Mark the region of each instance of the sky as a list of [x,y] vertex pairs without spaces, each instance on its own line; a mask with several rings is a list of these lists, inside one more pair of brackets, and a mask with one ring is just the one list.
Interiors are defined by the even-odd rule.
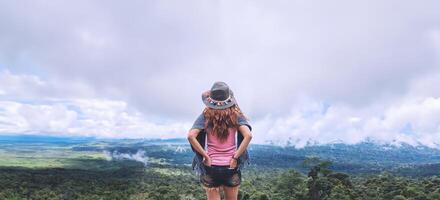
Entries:
[[301,146],[340,142],[353,144],[367,140],[398,144],[402,142],[440,148],[440,36],[440,3],[436,1],[369,0],[365,1],[262,1],[258,0],[240,1],[100,1],[96,0],[60,1],[35,0],[31,1],[0,1],[0,135],[23,134],[65,136],[87,136],[103,138],[166,138],[185,137],[191,125],[204,108],[200,94],[209,89],[215,81],[224,81],[231,87],[241,108],[253,127],[253,142]]

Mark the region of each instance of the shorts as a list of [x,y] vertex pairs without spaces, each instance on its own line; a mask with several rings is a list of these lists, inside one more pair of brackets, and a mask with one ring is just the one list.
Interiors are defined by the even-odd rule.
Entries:
[[240,185],[241,181],[241,172],[238,168],[230,169],[229,170],[229,166],[218,166],[214,165],[208,166],[204,165],[206,171],[205,175],[201,175],[200,178],[200,182],[206,187],[210,188],[222,186],[233,187]]

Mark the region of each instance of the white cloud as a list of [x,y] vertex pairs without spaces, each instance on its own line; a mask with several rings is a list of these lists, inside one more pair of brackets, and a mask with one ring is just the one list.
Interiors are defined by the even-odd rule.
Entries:
[[31,74],[20,74],[14,73],[9,70],[0,70],[0,98],[4,100],[21,101],[40,100],[38,101],[47,100],[53,100],[67,98],[95,98],[96,96],[94,89],[86,84],[79,81],[71,81],[53,78],[51,79],[43,79],[39,76]]
[[[304,98],[291,102],[288,113],[284,115],[277,115],[269,114],[264,117],[250,121],[254,128],[255,143],[262,143],[270,141],[281,144],[293,144],[299,147],[312,143],[329,143],[337,141],[348,143],[356,143],[368,139],[393,143],[404,142],[415,145],[420,144],[438,148],[436,141],[440,141],[440,97],[432,97],[428,95],[436,91],[435,87],[423,87],[437,80],[429,77],[438,77],[434,74],[428,76],[412,82],[409,91],[399,100],[386,104],[373,105],[361,108],[344,104],[332,104],[311,98]],[[48,81],[42,81],[38,76],[17,75],[4,70],[0,75],[0,82],[9,84],[0,84],[0,90],[7,91],[0,99],[0,133],[27,134],[37,134],[87,136],[118,138],[162,138],[185,137],[187,130],[191,125],[191,121],[163,120],[146,115],[124,101],[98,98],[64,98],[44,96],[46,90],[53,89],[54,82]],[[74,84],[62,86],[68,91],[76,91],[69,86],[76,88]],[[11,88],[20,88],[20,94],[14,92]],[[38,87],[26,87],[31,84]],[[421,93],[420,88],[426,88]],[[19,99],[15,101],[7,99]]]
[[121,153],[116,150],[111,152],[109,151],[104,151],[104,154],[106,158],[106,160],[110,161],[113,160],[132,160],[143,163],[146,167],[148,163],[148,158],[145,154],[147,153],[143,150],[139,149],[135,154],[129,153]]
[[273,139],[283,142],[289,140],[301,147],[312,141],[322,142],[343,141],[351,144],[370,138],[385,141],[403,141],[414,144],[421,143],[432,146],[439,139],[438,118],[440,49],[439,36],[440,13],[438,1],[427,1],[422,4],[409,1],[270,1],[210,2],[188,1],[181,3],[135,1],[131,2],[107,1],[104,7],[100,1],[90,0],[47,4],[36,0],[26,6],[14,1],[0,1],[0,68],[7,68],[0,72],[0,132],[87,135],[107,137],[181,137],[203,108],[200,93],[209,88],[214,81],[224,80],[231,86],[244,112],[254,120],[255,142]]
[[338,1],[334,2],[318,1],[228,1],[214,2],[186,1],[182,3],[163,1],[151,2],[135,1],[128,3],[109,1],[103,7],[101,1],[92,0],[46,4],[36,0],[28,7],[10,0],[0,3],[0,46],[0,63],[12,70],[19,68],[23,71],[30,67],[37,71],[44,71],[48,77],[59,80],[61,84],[78,81],[93,90],[98,98],[123,100],[146,114],[161,115],[185,121],[201,111],[200,94],[215,81],[224,80],[230,84],[238,96],[244,110],[253,116],[262,117],[269,112],[278,115],[286,114],[285,105],[303,95],[335,103],[342,103],[363,107],[382,100],[397,98],[404,94],[412,80],[433,72],[438,68],[438,34],[440,15],[436,8],[440,6],[437,1],[427,1],[422,4],[409,1]]
[[119,100],[113,100],[98,98],[78,98],[85,94],[93,94],[93,91],[87,88],[84,90],[75,83],[71,84],[60,85],[55,81],[43,81],[38,76],[32,75],[20,75],[14,74],[8,71],[0,71],[0,90],[4,92],[0,99],[0,134],[37,134],[67,136],[89,136],[119,138],[159,138],[184,137],[190,125],[184,122],[168,121],[161,123],[152,120],[146,115],[129,106],[126,102]]
[[[276,143],[283,144],[287,144],[288,141],[298,147],[304,146],[311,142],[323,144],[336,141],[340,141],[351,144],[360,142],[367,139],[391,143],[405,142],[414,145],[422,144],[427,146],[440,148],[440,114],[440,98],[431,97],[415,100],[406,100],[398,102],[383,109],[368,108],[360,110],[355,108],[342,105],[332,105],[327,108],[325,104],[315,102],[297,103],[294,109],[288,115],[281,117],[268,117],[256,122],[258,128],[256,136],[256,142],[263,142],[272,140]],[[351,117],[356,115],[361,117]]]
[[5,101],[0,101],[0,133],[25,134],[35,134],[65,136],[90,136],[110,138],[161,138],[184,137],[190,125],[187,123],[175,123],[159,124],[147,120],[145,116],[138,112],[129,109],[125,102],[95,99],[76,99],[74,100],[65,100],[62,102],[49,102],[46,104],[34,103],[30,104]]

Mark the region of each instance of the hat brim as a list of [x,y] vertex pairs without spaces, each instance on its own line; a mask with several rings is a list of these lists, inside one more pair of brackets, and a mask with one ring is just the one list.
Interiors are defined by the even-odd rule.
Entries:
[[222,105],[212,104],[209,102],[210,91],[209,90],[202,93],[202,100],[205,105],[210,108],[215,109],[225,109],[230,107],[236,104],[236,100],[233,94],[232,90],[230,90],[230,99],[231,101],[226,104]]

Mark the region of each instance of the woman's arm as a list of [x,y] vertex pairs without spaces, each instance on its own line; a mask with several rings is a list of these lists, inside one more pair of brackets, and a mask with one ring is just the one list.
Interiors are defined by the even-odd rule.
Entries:
[[210,161],[211,162],[210,158],[207,153],[206,153],[204,149],[197,140],[196,138],[200,132],[200,129],[191,129],[188,134],[187,138],[190,143],[198,153],[202,155],[204,157],[205,163],[205,164],[209,166],[211,165]]
[[240,127],[239,125],[239,130],[243,136],[244,137],[243,140],[240,145],[233,157],[233,158],[238,159],[246,149],[248,146],[252,138],[252,134],[248,126],[246,125],[241,125]]

